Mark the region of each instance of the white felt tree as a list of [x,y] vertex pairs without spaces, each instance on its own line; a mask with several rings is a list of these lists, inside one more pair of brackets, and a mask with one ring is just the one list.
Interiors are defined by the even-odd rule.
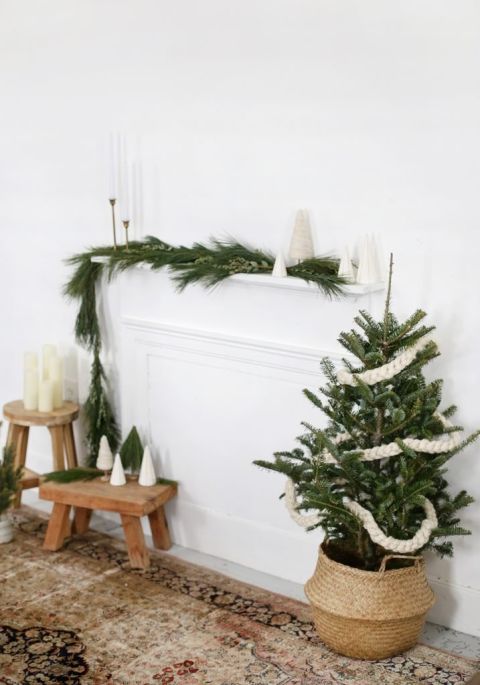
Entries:
[[312,236],[308,213],[306,210],[298,210],[290,244],[289,253],[289,257],[297,263],[304,260],[314,258],[314,249]]
[[111,475],[110,480],[110,484],[114,486],[120,486],[125,485],[126,479],[121,459],[119,454],[116,454]]
[[272,272],[272,276],[277,277],[284,277],[288,276],[284,256],[281,250],[277,255]]
[[113,466],[113,457],[107,437],[103,435],[100,441],[99,450],[97,459],[96,464],[97,469],[102,470],[105,472],[101,480],[108,480],[107,472],[111,471]]
[[359,261],[356,281],[360,284],[369,284],[376,283],[382,280],[382,278],[379,267],[379,261],[375,239],[371,236],[365,236],[360,243],[359,252]]
[[339,266],[338,275],[343,277],[347,279],[353,283],[355,280],[355,273],[353,265],[351,259],[349,248],[346,246],[342,252]]
[[156,484],[156,478],[154,466],[149,447],[145,446],[139,477],[139,485],[146,486],[151,486]]

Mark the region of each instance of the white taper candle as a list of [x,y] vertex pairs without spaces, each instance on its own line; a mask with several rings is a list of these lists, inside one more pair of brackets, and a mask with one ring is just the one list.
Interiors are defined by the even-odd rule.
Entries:
[[130,176],[129,160],[128,155],[126,136],[124,134],[121,139],[120,157],[121,161],[120,168],[120,195],[119,199],[120,203],[120,214],[122,222],[130,221],[131,217]]
[[109,144],[109,199],[117,199],[119,191],[119,137],[118,133],[111,132]]

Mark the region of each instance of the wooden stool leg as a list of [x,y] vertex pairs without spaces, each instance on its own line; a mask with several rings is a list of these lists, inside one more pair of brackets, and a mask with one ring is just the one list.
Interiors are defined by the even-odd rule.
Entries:
[[6,445],[9,446],[15,443],[16,443],[16,433],[18,433],[18,429],[19,427],[12,423],[9,423],[8,430]]
[[56,502],[55,501],[47,529],[43,546],[43,549],[51,551],[56,551],[61,548],[69,529],[69,521],[70,505],[61,504]]
[[79,507],[75,508],[74,518],[73,531],[79,534],[85,534],[88,530],[93,510],[85,508]]
[[63,426],[49,426],[49,430],[51,435],[52,444],[53,464],[53,470],[57,471],[65,469],[64,453],[63,432]]
[[[29,427],[23,426],[12,426],[10,423],[8,438],[7,437],[8,444],[15,444],[15,450],[14,467],[16,468],[25,466],[29,434]],[[21,496],[22,494],[21,483],[19,489],[12,502],[12,507],[17,508],[21,506]]]
[[66,458],[68,468],[76,467],[78,463],[74,438],[73,427],[72,423],[68,423],[63,427],[64,439]]
[[155,547],[164,550],[170,549],[171,545],[171,541],[163,505],[158,508],[158,509],[148,515],[150,526]]
[[146,546],[140,518],[139,517],[121,514],[121,520],[125,535],[131,567],[146,569],[149,567],[149,554]]

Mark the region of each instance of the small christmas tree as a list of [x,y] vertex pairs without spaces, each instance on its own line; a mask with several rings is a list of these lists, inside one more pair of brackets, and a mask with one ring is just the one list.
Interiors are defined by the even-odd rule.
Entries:
[[104,434],[100,440],[99,450],[97,459],[96,464],[96,468],[104,471],[103,481],[109,480],[107,473],[111,471],[113,466],[113,455],[107,438]]
[[22,471],[22,467],[14,468],[14,450],[13,446],[8,446],[3,449],[3,458],[0,462],[0,515],[4,513],[10,507],[14,496],[18,489]]
[[458,511],[473,501],[465,491],[451,496],[445,476],[445,463],[480,435],[480,430],[462,441],[459,435],[460,427],[449,423],[456,407],[440,410],[442,380],[426,381],[422,368],[440,354],[436,344],[430,337],[433,327],[422,325],[425,313],[419,309],[403,323],[398,322],[390,310],[392,264],[391,260],[388,292],[383,321],[376,321],[364,310],[354,319],[361,332],[355,330],[340,334],[339,342],[358,362],[344,361],[345,368],[337,372],[331,360],[323,360],[322,367],[328,382],[321,392],[325,399],[321,399],[309,390],[303,391],[328,419],[327,427],[321,430],[305,423],[306,433],[298,438],[302,448],[276,453],[273,462],[259,460],[255,464],[287,475],[286,501],[294,520],[307,529],[323,528],[329,555],[336,560],[366,570],[377,570],[385,553],[410,555],[429,548],[443,555],[453,555],[452,543],[443,538],[470,533],[459,525]]
[[140,470],[143,454],[143,446],[137,430],[135,426],[133,426],[122,446],[120,450],[120,455],[124,469],[130,469],[132,473],[136,473]]

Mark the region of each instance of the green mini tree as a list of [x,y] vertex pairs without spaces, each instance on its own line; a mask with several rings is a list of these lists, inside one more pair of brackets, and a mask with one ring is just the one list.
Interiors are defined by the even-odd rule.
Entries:
[[14,464],[14,450],[13,446],[8,446],[3,449],[3,458],[0,462],[0,514],[4,513],[10,507],[14,496],[18,489],[21,476],[22,468],[15,469]]
[[287,475],[287,502],[290,495],[291,514],[309,530],[322,526],[325,533],[325,548],[330,556],[338,561],[366,570],[377,570],[385,554],[399,551],[407,555],[430,548],[442,555],[453,555],[452,542],[444,539],[451,536],[470,534],[460,524],[457,512],[474,500],[464,491],[451,496],[445,476],[447,461],[477,438],[480,430],[462,441],[459,435],[460,427],[449,422],[457,407],[452,406],[440,412],[442,380],[426,381],[423,368],[439,354],[437,346],[430,336],[435,327],[424,325],[425,312],[418,310],[401,324],[390,311],[392,262],[383,321],[376,321],[364,310],[354,319],[359,329],[340,334],[339,342],[356,361],[343,360],[344,368],[338,371],[329,359],[322,360],[322,368],[327,380],[326,386],[320,389],[321,398],[309,390],[304,390],[305,395],[327,417],[327,426],[321,430],[304,422],[306,432],[297,439],[302,447],[275,453],[273,461],[257,460],[254,464]]
[[130,470],[134,473],[139,471],[141,466],[143,455],[143,446],[136,427],[133,426],[121,447],[120,451],[120,455],[123,467]]

